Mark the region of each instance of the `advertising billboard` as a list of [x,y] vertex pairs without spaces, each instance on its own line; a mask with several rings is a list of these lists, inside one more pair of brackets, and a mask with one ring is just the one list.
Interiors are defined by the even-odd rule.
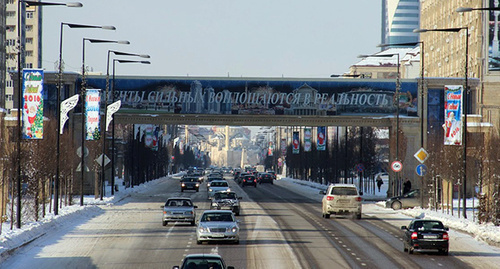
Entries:
[[86,130],[86,140],[92,141],[93,140],[100,140],[100,103],[101,99],[100,94],[100,89],[87,89],[85,103]]
[[445,86],[445,122],[443,126],[444,130],[444,145],[462,145],[462,111],[463,113],[462,105],[463,85],[455,85],[451,86]]

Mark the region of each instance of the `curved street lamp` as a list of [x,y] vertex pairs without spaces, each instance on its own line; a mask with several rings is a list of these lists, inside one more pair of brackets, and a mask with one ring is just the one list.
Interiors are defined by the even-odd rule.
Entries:
[[81,194],[80,201],[80,206],[83,206],[84,202],[84,197],[83,192],[85,177],[85,144],[86,134],[85,136],[86,131],[85,124],[86,126],[85,107],[86,89],[85,70],[86,72],[85,63],[85,41],[92,43],[111,43],[124,44],[128,45],[131,42],[120,40],[110,40],[87,38],[83,38],[82,53],[82,75],[81,96],[80,101],[81,99],[81,106],[82,124],[81,126],[82,130],[81,135],[82,133],[81,150],[81,179],[80,190]]
[[22,29],[21,15],[25,9],[24,4],[28,6],[55,6],[78,7],[84,6],[80,2],[64,3],[49,2],[35,1],[30,1],[18,0],[17,13],[17,18],[18,22],[17,26],[18,42],[18,75],[17,79],[18,83],[18,111],[17,120],[18,130],[17,153],[17,195],[18,199],[17,204],[16,218],[16,222],[17,228],[21,228],[21,151],[22,129],[21,115],[22,107],[22,71],[24,60],[22,56],[23,49],[22,34],[21,27]]
[[[60,135],[62,128],[60,121],[61,115],[60,116],[61,89],[63,85],[62,77],[63,75],[62,59],[63,37],[63,26],[65,25],[71,28],[92,28],[108,30],[116,30],[115,26],[104,26],[92,25],[69,23],[61,22],[60,31],[59,56],[58,77],[57,91],[56,114],[57,130],[56,153],[56,174],[54,188],[54,214],[58,216],[58,206],[59,192],[59,185],[60,177],[59,179],[60,169]],[[83,147],[82,149],[82,155],[83,153]]]
[[[399,162],[399,105],[400,86],[401,88],[400,79],[400,54],[398,53],[393,53],[385,54],[379,53],[381,54],[365,55],[359,55],[358,58],[378,57],[383,58],[397,56],[397,68],[396,87],[396,91],[395,93],[396,97],[395,101],[396,111],[396,151],[395,160]],[[396,173],[396,177],[397,189],[398,195],[402,195],[402,182],[400,182],[399,176],[399,172],[394,172]]]
[[[467,168],[466,164],[467,156],[467,125],[468,103],[469,94],[468,83],[468,54],[469,32],[469,27],[457,27],[453,28],[449,28],[427,29],[416,29],[412,31],[416,33],[437,32],[459,32],[462,30],[466,30],[465,59],[465,69],[464,82],[463,105],[463,110],[464,118],[462,128],[462,136],[463,154],[462,158],[463,164],[463,193],[464,197],[463,202],[463,217],[467,219],[466,206],[466,198],[467,182]],[[466,8],[466,10],[470,11],[475,9]],[[460,12],[461,9],[460,8],[456,11]]]
[[[103,198],[104,193],[105,171],[105,158],[104,158],[106,150],[105,146],[106,138],[106,131],[107,127],[106,125],[108,100],[109,86],[109,63],[111,52],[115,55],[124,56],[130,56],[144,58],[150,58],[150,56],[146,54],[141,54],[125,52],[118,51],[112,50],[108,50],[107,59],[106,89],[105,91],[104,102],[105,113],[104,118],[104,127],[102,130],[103,134],[102,137],[103,141],[102,148],[101,173],[101,185],[103,186],[101,192],[101,201]],[[114,122],[113,120],[112,129],[112,154],[111,159],[112,167],[111,185],[112,185],[111,192],[114,196],[114,126]],[[127,62],[140,62],[144,64],[148,64],[151,62],[144,61],[122,60],[118,60],[122,63]],[[113,85],[112,94],[112,103],[115,99],[114,92],[114,85]],[[114,84],[114,60],[113,62],[113,84]]]

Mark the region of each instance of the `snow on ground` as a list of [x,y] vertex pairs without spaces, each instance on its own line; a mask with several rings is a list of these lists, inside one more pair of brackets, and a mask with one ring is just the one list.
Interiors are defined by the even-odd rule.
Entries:
[[[76,226],[83,222],[87,219],[95,216],[101,212],[100,206],[112,205],[128,196],[132,193],[143,192],[168,179],[165,177],[136,186],[132,188],[125,189],[122,185],[114,196],[103,197],[103,200],[96,199],[92,196],[84,196],[84,206],[79,205],[79,197],[75,197],[76,204],[71,206],[62,207],[59,211],[59,215],[55,216],[53,212],[49,213],[41,220],[37,222],[24,223],[20,230],[15,227],[11,230],[9,221],[1,226],[0,243],[0,261],[13,250],[43,235],[46,231],[59,226],[63,223],[73,222]],[[469,219],[459,218],[457,211],[452,215],[444,212],[418,208],[411,209],[400,210],[399,213],[412,217],[439,219],[447,226],[453,229],[463,231],[473,235],[479,241],[484,241],[498,245],[500,245],[500,228],[491,224],[477,224],[477,218],[472,219],[473,211],[468,212]],[[280,180],[280,184],[289,188],[293,191],[298,192],[310,197],[321,197],[318,190],[325,190],[327,186],[317,183],[283,177]],[[386,183],[382,185],[381,191],[374,194],[366,193],[363,196],[365,200],[380,200],[375,204],[379,205],[381,210],[394,211],[391,209],[382,208],[385,206],[385,195],[388,184]],[[473,201],[468,201],[471,206]],[[106,193],[110,193],[109,187]],[[457,200],[454,204],[458,204]]]

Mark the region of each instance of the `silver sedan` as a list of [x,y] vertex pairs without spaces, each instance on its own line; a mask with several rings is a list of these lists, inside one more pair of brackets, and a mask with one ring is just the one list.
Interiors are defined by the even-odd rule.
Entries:
[[239,227],[238,222],[235,217],[232,211],[228,210],[208,210],[203,212],[203,213],[199,220],[196,232],[197,234],[197,244],[200,244],[204,242],[215,241],[225,241],[232,242],[238,245],[239,241]]
[[194,226],[196,218],[196,213],[195,208],[198,208],[192,202],[190,198],[180,197],[173,197],[175,198],[170,198],[166,201],[165,205],[161,207],[163,210],[162,225],[165,226],[170,222],[174,221],[175,222],[188,222]]

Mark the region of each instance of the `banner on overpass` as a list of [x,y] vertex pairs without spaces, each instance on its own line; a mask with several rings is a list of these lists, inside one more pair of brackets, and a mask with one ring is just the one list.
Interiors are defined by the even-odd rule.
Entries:
[[[343,79],[331,80],[265,79],[201,78],[169,78],[146,77],[142,78],[118,78],[115,82],[115,97],[122,101],[120,112],[154,111],[155,113],[202,114],[282,115],[319,115],[326,116],[330,115],[375,114],[394,114],[398,102],[400,115],[417,116],[417,84],[413,82],[401,83],[401,90],[399,98],[395,96],[395,82],[391,80],[347,80]],[[105,86],[105,79],[88,78],[87,84],[94,87]]]

